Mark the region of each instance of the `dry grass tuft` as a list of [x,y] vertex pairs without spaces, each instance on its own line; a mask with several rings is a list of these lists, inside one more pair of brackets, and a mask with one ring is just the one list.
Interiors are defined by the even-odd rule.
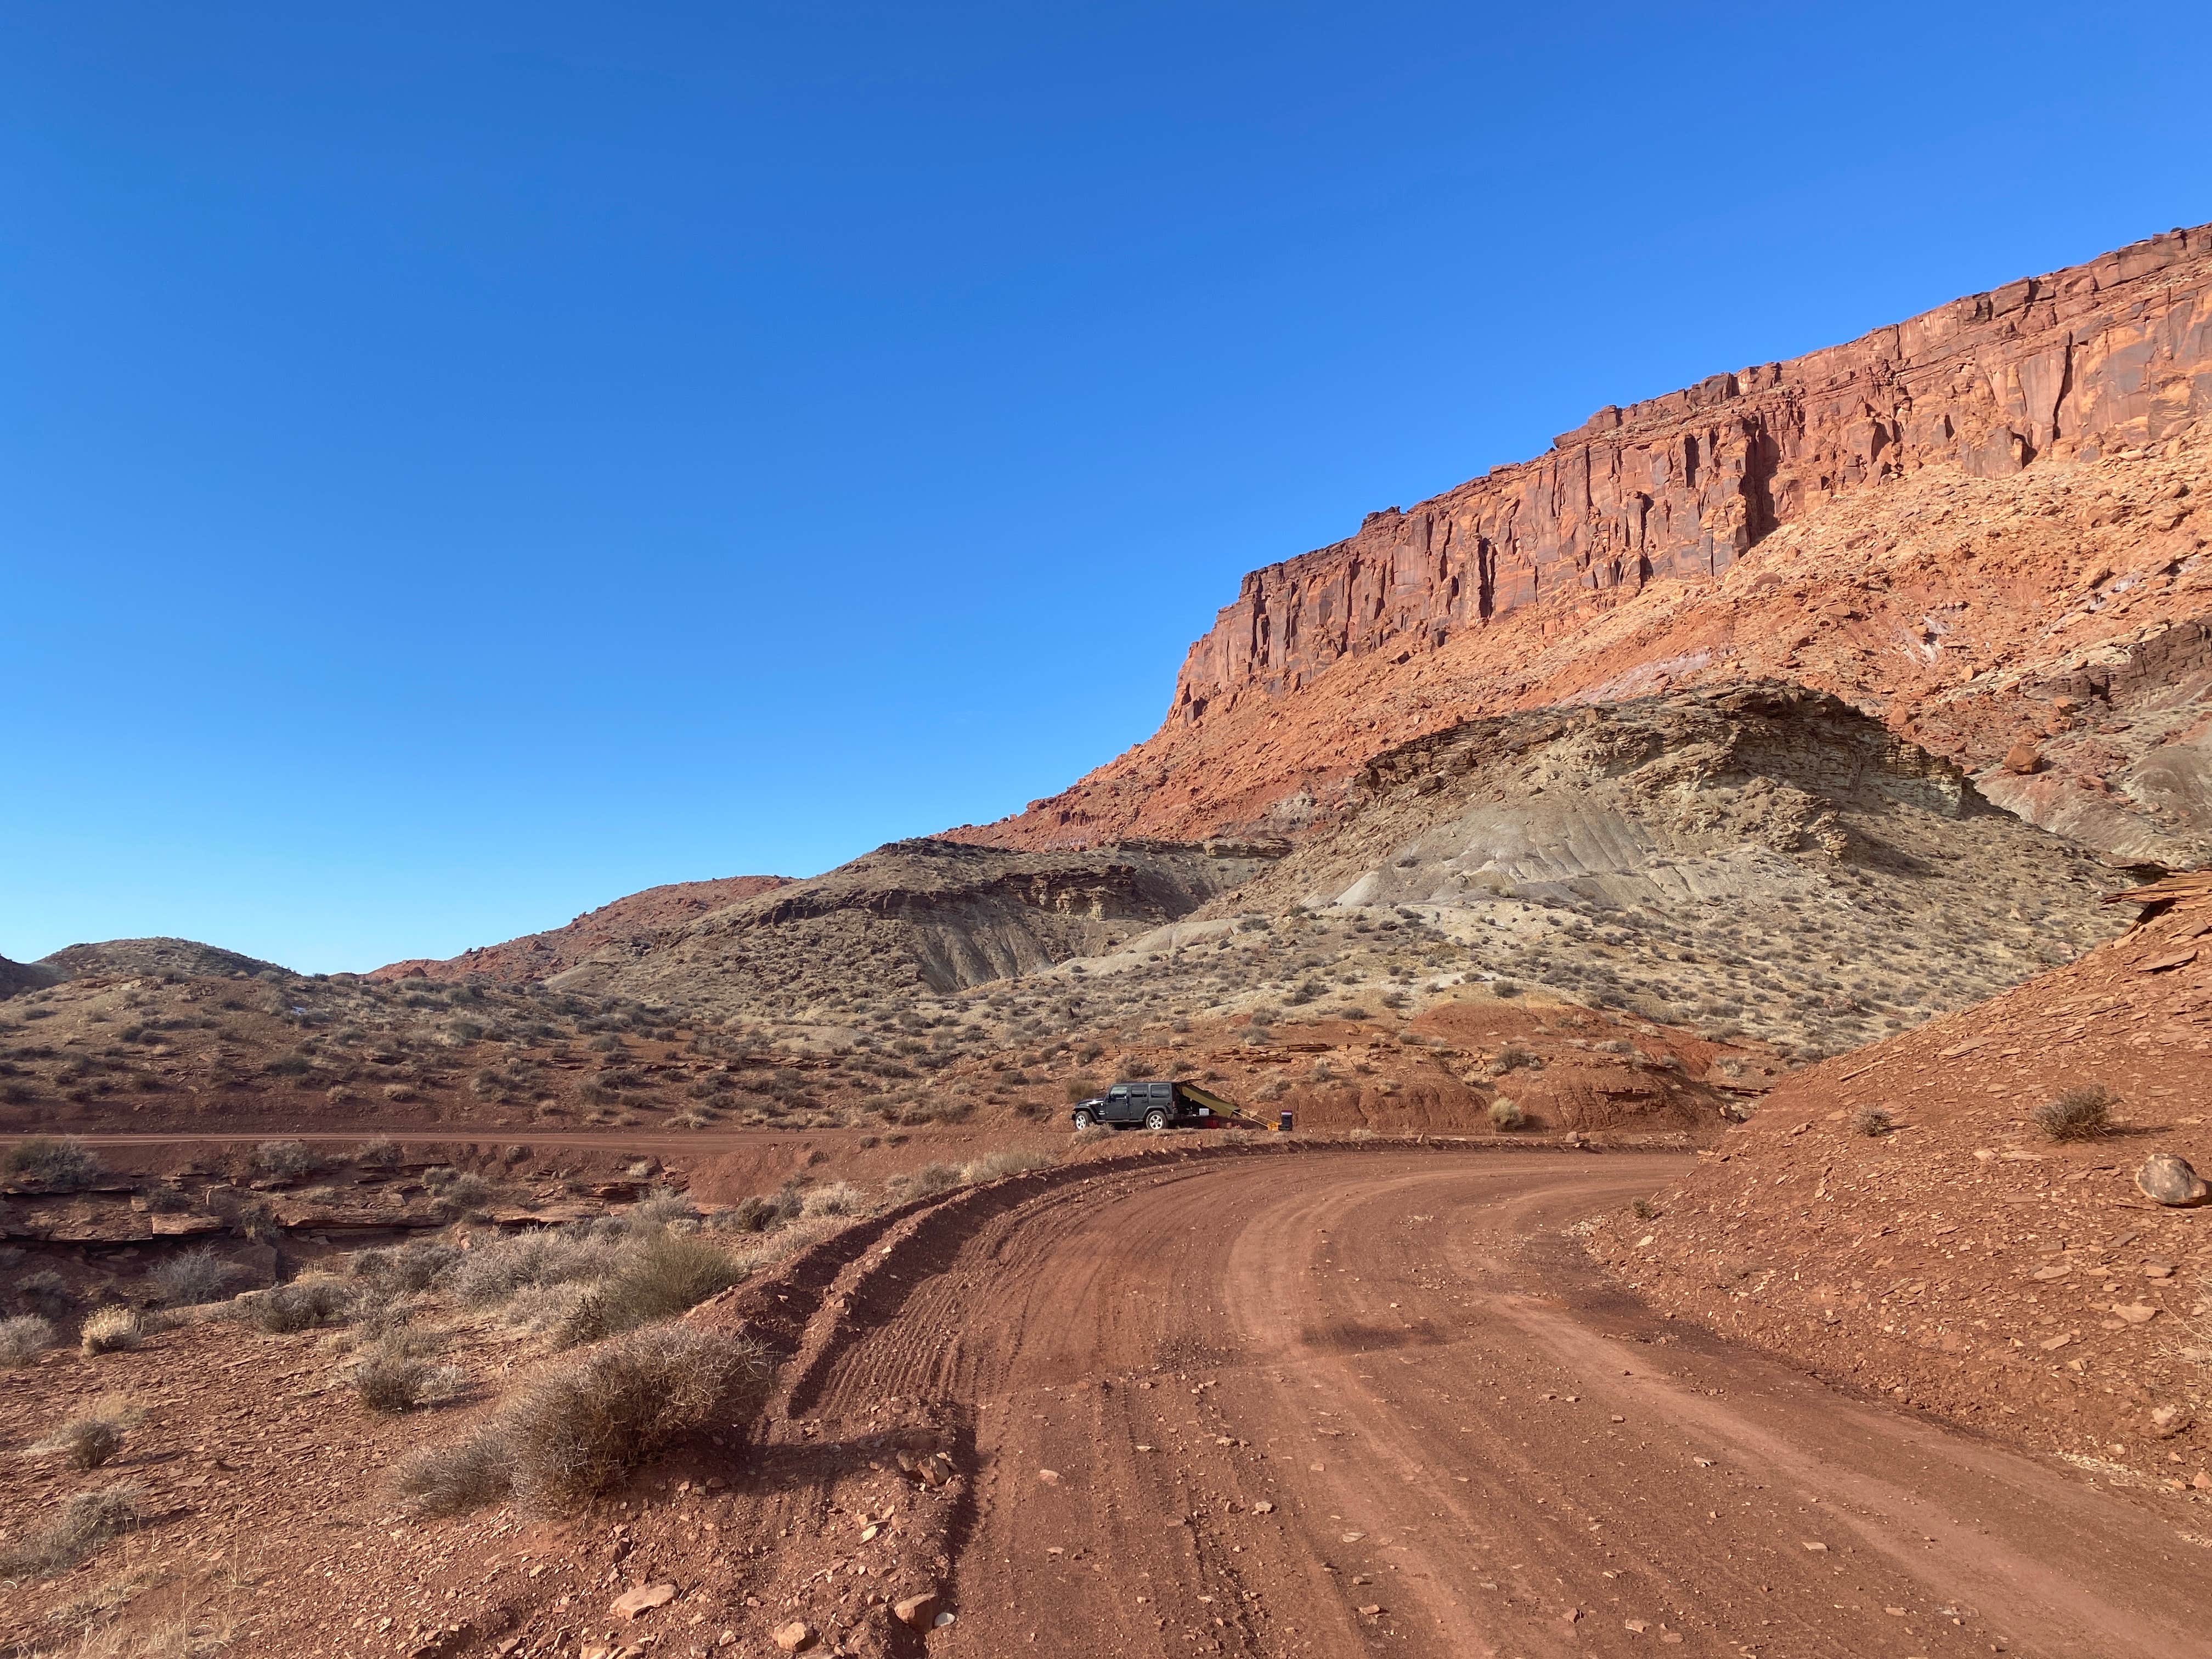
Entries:
[[2111,1090],[2099,1084],[2075,1088],[2036,1108],[2031,1115],[2036,1127],[2053,1140],[2076,1140],[2094,1139],[2106,1133],[2112,1127],[2110,1109],[2118,1098]]
[[1501,1096],[1493,1101],[1488,1109],[1488,1115],[1493,1126],[1500,1131],[1511,1131],[1523,1127],[1528,1121],[1526,1112],[1511,1098]]
[[1891,1133],[1895,1127],[1893,1116],[1887,1109],[1880,1107],[1868,1107],[1856,1113],[1851,1121],[1851,1127],[1855,1133],[1868,1138],[1881,1138]]
[[51,1525],[0,1551],[0,1578],[17,1580],[52,1577],[77,1565],[101,1545],[121,1534],[136,1520],[143,1491],[135,1486],[121,1485],[73,1496]]
[[112,1304],[97,1309],[86,1316],[80,1328],[80,1346],[84,1355],[90,1356],[137,1347],[144,1334],[143,1322],[137,1310],[120,1304]]
[[89,1407],[30,1448],[34,1453],[63,1453],[73,1468],[88,1470],[110,1462],[124,1444],[125,1431],[143,1421],[145,1412],[125,1395],[105,1395],[94,1401]]

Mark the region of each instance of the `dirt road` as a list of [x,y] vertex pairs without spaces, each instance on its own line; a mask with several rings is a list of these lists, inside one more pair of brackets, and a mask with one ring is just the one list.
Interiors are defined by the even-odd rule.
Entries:
[[1647,1155],[1468,1156],[1364,1152],[1237,1158],[1103,1177],[1027,1200],[899,1269],[797,1408],[825,1425],[865,1419],[890,1395],[942,1402],[972,1437],[974,1498],[952,1540],[952,1625],[929,1638],[934,1655],[1400,1652],[1437,1656],[1639,1653],[1672,1645],[1695,1655],[2202,1655],[2212,1547],[2185,1535],[2202,1510],[1844,1398],[1798,1372],[1660,1318],[1606,1288],[1564,1230],[1579,1218],[1655,1189],[1680,1165]]

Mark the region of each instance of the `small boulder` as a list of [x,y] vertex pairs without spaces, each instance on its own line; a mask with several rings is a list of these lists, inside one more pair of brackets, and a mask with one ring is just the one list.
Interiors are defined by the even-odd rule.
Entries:
[[902,1598],[893,1603],[892,1611],[899,1621],[908,1626],[919,1627],[929,1624],[936,1609],[939,1599],[934,1590]]
[[2136,1175],[2136,1184],[2145,1195],[2162,1205],[2173,1207],[2186,1207],[2203,1204],[2212,1191],[2185,1159],[2171,1153],[2155,1153],[2147,1159]]
[[802,1651],[812,1645],[817,1636],[811,1626],[802,1621],[794,1620],[771,1632],[771,1639],[778,1650],[785,1653],[795,1653]]
[[2184,1407],[2170,1404],[2154,1408],[2149,1414],[2150,1430],[2155,1437],[2165,1440],[2177,1437],[2193,1426],[2193,1418]]
[[615,1616],[630,1620],[635,1620],[674,1599],[678,1589],[672,1583],[659,1583],[634,1589],[619,1597],[611,1605],[610,1613]]
[[2010,746],[2004,757],[2003,764],[2007,772],[2018,775],[2032,775],[2040,769],[2044,762],[2039,745],[2033,738],[2023,737]]

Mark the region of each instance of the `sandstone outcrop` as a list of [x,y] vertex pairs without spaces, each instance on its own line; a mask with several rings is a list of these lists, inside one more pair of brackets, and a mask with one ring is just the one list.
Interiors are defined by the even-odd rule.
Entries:
[[[1536,461],[1502,469],[1408,510],[1375,514],[1348,540],[1258,572],[1189,654],[1160,732],[1063,792],[998,823],[951,830],[953,838],[1012,848],[1074,847],[1117,836],[1303,832],[1370,757],[1468,716],[1577,700],[1605,702],[1676,686],[1779,676],[1830,690],[1961,765],[2006,807],[2123,860],[2189,863],[2212,849],[2212,227],[2171,234],[2053,276],[2023,280],[1838,347],[1597,416]],[[2040,745],[2041,764],[2024,774],[2003,766],[2024,740]]]
[[2212,412],[2212,225],[2153,238],[2081,266],[2012,283],[1806,357],[1711,376],[1694,386],[1624,408],[1603,408],[1540,459],[1494,471],[1414,507],[1373,513],[1346,541],[1250,574],[1207,635],[1193,646],[1178,680],[1172,717],[1194,721],[1243,696],[1295,691],[1345,655],[1431,649],[1451,634],[1565,589],[1638,588],[1656,577],[1717,578],[1767,534],[1846,493],[1936,464],[1980,477],[2008,476],[2048,455],[2093,458],[2105,449],[2160,444]]

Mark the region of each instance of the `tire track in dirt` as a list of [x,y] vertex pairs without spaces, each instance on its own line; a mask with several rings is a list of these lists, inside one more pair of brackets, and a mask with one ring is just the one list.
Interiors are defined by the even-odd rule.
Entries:
[[971,1469],[951,1586],[958,1622],[931,1636],[933,1654],[1571,1653],[1941,1654],[2173,1655],[2200,1652],[2202,1553],[2150,1502],[1887,1408],[1851,1401],[1777,1363],[1661,1318],[1607,1287],[1564,1231],[1577,1218],[1653,1188],[1675,1164],[1652,1155],[1490,1157],[1368,1151],[1206,1159],[1066,1179],[906,1224],[846,1282],[836,1341],[818,1350],[793,1408],[828,1425],[870,1418],[894,1398],[957,1416]]

